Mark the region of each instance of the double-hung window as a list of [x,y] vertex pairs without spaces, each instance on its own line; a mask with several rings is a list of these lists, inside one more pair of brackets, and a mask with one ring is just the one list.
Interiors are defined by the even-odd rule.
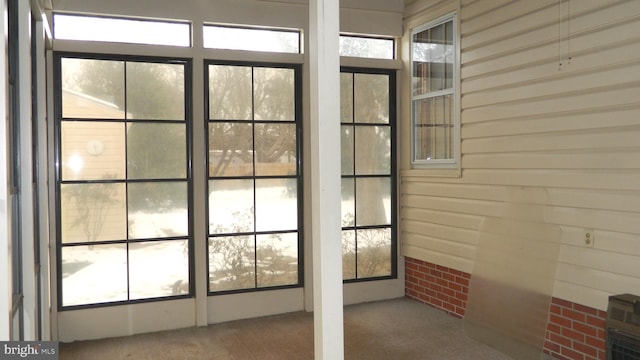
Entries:
[[412,162],[415,165],[421,165],[441,167],[455,167],[457,163],[457,142],[456,89],[456,69],[455,16],[451,15],[432,23],[413,29],[411,37],[412,86]]

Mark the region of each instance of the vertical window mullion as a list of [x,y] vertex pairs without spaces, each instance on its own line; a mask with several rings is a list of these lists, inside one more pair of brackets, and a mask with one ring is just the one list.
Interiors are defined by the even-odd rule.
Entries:
[[257,189],[257,183],[256,166],[257,162],[256,157],[256,133],[255,110],[255,67],[251,66],[251,107],[252,147],[253,155],[252,153],[253,193],[253,236],[254,270],[254,288],[258,288],[258,262],[257,239]]

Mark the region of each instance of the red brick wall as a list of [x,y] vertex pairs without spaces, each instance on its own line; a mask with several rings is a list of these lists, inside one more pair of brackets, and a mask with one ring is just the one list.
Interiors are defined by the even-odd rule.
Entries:
[[605,324],[606,312],[560,299],[552,298],[546,335],[544,352],[557,359],[575,359],[584,360],[605,359]]
[[434,307],[441,309],[454,316],[459,318],[463,318],[466,307],[470,274],[415,259],[405,258],[405,292],[406,296],[428,304]]
[[[605,360],[605,324],[606,312],[560,299],[552,298],[544,348],[544,352],[555,359],[570,360]],[[412,258],[405,258],[405,293],[407,297],[412,298],[443,310],[456,317],[462,318],[465,312],[471,275],[466,273]]]

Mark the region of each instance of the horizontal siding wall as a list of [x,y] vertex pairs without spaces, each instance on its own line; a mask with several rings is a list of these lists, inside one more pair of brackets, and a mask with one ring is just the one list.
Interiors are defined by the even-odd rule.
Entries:
[[[407,29],[429,19],[429,3],[439,10],[445,3],[458,10],[460,25],[461,99],[461,177],[431,176],[429,169],[411,169],[407,155],[403,158],[401,176],[401,235],[403,255],[472,273],[480,226],[486,217],[501,216],[510,189],[524,187],[543,189],[547,195],[543,219],[562,228],[562,238],[553,296],[605,311],[609,294],[640,293],[640,80],[640,1],[521,0],[517,1],[462,0],[425,2],[411,5],[423,15],[407,14]],[[584,230],[593,230],[595,241],[591,247],[584,244]],[[403,103],[403,124],[409,124],[409,103]],[[401,142],[408,143],[410,134],[407,126],[403,129]],[[406,35],[403,44],[407,48],[408,39]]]

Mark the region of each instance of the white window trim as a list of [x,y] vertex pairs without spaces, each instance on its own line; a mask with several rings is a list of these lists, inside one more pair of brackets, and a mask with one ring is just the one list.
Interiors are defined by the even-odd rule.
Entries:
[[[411,115],[411,169],[431,169],[436,171],[433,175],[442,176],[460,176],[460,115],[459,101],[460,95],[459,91],[460,71],[459,59],[460,59],[458,24],[458,18],[455,12],[448,14],[417,27],[411,30],[409,49],[411,72],[413,67],[413,37],[415,34],[452,20],[453,27],[454,49],[454,69],[453,86],[451,89],[447,89],[426,94],[413,95],[413,82],[411,81],[410,89],[411,99],[410,107]],[[453,104],[453,154],[452,158],[448,159],[416,160],[415,146],[416,142],[414,101],[429,98],[446,95],[453,94]]]

